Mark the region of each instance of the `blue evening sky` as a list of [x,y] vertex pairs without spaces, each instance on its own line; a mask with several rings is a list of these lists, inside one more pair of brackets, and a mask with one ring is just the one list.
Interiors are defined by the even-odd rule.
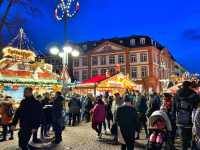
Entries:
[[[69,21],[67,35],[69,40],[79,42],[89,40],[96,40],[104,38],[127,36],[136,34],[141,35],[148,35],[159,42],[170,50],[179,63],[183,64],[188,71],[196,72],[200,72],[200,0],[80,0],[81,10],[77,16]],[[49,46],[55,43],[62,44],[63,42],[63,23],[55,20],[54,13],[54,9],[58,1],[59,0],[34,0],[33,7],[41,8],[41,12],[39,15],[33,16],[26,13],[26,11],[19,7],[13,7],[11,14],[14,16],[15,13],[24,15],[26,19],[26,23],[20,26],[23,26],[30,39],[34,44],[34,48],[47,51]],[[1,14],[5,5],[0,11]]]

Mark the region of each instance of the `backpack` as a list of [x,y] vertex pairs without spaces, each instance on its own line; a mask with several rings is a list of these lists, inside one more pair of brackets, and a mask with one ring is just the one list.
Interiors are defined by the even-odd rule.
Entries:
[[177,107],[177,124],[184,125],[191,125],[192,123],[192,113],[194,105],[193,104],[192,99],[194,96],[194,94],[193,94],[188,97],[180,97],[178,98]]

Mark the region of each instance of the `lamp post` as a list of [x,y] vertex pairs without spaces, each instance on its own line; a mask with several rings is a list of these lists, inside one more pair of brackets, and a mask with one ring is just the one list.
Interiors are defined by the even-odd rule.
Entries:
[[[63,68],[62,72],[63,80],[63,89],[67,80],[67,83],[71,82],[70,74],[68,69],[69,59],[69,54],[70,54],[74,57],[78,57],[80,53],[78,50],[71,48],[73,47],[68,46],[64,46],[62,50],[61,50],[57,47],[56,46],[51,48],[50,49],[50,53],[53,55],[57,55],[62,58],[62,64]],[[66,79],[66,75],[70,76],[68,77],[70,78]]]

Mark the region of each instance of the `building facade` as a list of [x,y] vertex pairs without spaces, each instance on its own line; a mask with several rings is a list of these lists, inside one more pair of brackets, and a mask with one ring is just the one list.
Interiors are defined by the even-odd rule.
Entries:
[[74,78],[78,81],[82,81],[91,78],[92,76],[101,75],[105,74],[107,70],[112,74],[116,74],[116,65],[120,67],[120,71],[124,73],[129,75],[137,84],[141,84],[146,91],[151,89],[156,91],[160,91],[160,80],[169,79],[170,75],[175,74],[176,63],[175,60],[168,50],[160,44],[147,36],[130,36],[132,37],[120,38],[116,38],[98,41],[88,42],[79,44],[82,53],[81,53],[80,57],[73,59],[73,72]]

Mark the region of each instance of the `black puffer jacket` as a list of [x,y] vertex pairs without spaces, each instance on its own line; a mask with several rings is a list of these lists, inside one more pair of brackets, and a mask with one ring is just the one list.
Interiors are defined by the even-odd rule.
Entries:
[[42,118],[42,106],[40,102],[36,100],[33,96],[29,97],[28,97],[21,101],[19,108],[17,110],[13,119],[13,123],[11,124],[16,125],[20,120],[20,127],[24,129],[36,129],[40,126]]

